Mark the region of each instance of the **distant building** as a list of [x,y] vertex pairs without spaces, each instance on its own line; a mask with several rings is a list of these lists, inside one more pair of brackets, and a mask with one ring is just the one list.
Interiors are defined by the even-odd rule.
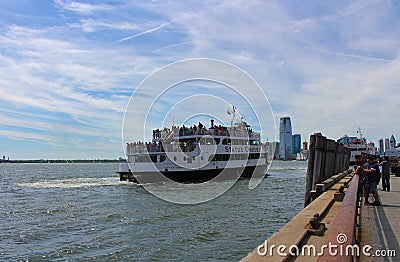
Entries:
[[308,150],[308,143],[307,141],[303,141],[302,143],[302,147],[300,152],[296,154],[296,160],[307,160],[308,158],[309,151]]
[[378,152],[381,156],[382,153],[383,155],[385,151],[384,146],[384,141],[383,139],[379,139],[378,141],[379,147]]
[[292,137],[292,152],[295,156],[296,154],[301,152],[301,135],[299,134],[294,134]]
[[268,144],[268,156],[272,156],[274,160],[275,159],[279,159],[280,157],[279,146],[279,142],[274,141],[272,142],[267,142]]
[[281,118],[280,119],[280,144],[279,148],[280,152],[280,159],[293,159],[293,152],[292,148],[293,144],[292,139],[292,129],[290,117],[283,117]]
[[392,149],[396,147],[396,140],[393,134],[390,138],[390,149]]
[[386,138],[385,141],[385,153],[386,151],[387,150],[390,148],[390,143],[388,138]]
[[303,151],[307,151],[308,149],[308,143],[309,142],[305,141],[303,143],[302,149]]

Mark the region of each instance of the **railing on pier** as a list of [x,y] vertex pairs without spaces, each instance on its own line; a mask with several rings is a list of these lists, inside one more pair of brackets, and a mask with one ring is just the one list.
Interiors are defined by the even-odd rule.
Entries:
[[326,239],[325,244],[327,247],[336,245],[337,249],[336,257],[326,249],[323,255],[319,257],[317,261],[352,261],[359,253],[357,250],[356,232],[356,228],[362,222],[356,219],[359,218],[358,214],[361,201],[360,200],[359,179],[359,175],[354,175],[352,180],[351,180],[343,201],[337,214],[334,222]]
[[[351,150],[336,142],[334,140],[328,139],[320,133],[316,133],[310,136],[310,146],[306,179],[305,204],[306,207],[311,201],[317,197],[331,185],[339,179],[339,173],[348,170],[350,161]],[[322,182],[327,181],[326,184]]]

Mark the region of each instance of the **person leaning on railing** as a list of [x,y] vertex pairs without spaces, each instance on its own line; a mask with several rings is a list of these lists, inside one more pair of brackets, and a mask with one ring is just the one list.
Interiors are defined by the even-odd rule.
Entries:
[[[372,157],[367,157],[367,161],[364,165],[364,173],[367,181],[365,184],[364,189],[365,204],[363,205],[368,205],[381,206],[381,204],[378,193],[377,186],[379,183],[381,176],[379,168],[379,166]],[[374,198],[374,203],[370,203],[368,200],[369,195],[370,191],[373,194]]]
[[359,181],[359,188],[360,194],[363,194],[364,192],[364,196],[365,200],[364,205],[369,205],[371,204],[368,199],[370,190],[370,182],[369,175],[365,172],[368,167],[365,163],[363,166],[363,161],[361,157],[361,156],[357,157],[356,156],[356,161],[355,175],[359,175],[360,176]]

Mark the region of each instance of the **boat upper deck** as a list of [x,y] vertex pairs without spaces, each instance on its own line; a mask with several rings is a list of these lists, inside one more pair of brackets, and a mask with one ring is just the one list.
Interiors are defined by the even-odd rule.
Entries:
[[184,125],[180,127],[173,125],[171,129],[167,128],[153,130],[152,142],[137,142],[127,143],[126,152],[127,150],[127,155],[148,153],[175,152],[182,150],[184,152],[189,152],[194,150],[199,145],[245,145],[254,146],[261,145],[261,138],[260,133],[254,131],[244,122],[236,123],[229,127],[213,125],[209,128],[205,128],[200,122],[196,127],[196,125],[188,127]]

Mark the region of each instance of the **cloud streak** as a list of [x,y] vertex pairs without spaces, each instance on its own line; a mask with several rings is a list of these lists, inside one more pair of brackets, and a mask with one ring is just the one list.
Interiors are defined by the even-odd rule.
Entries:
[[148,29],[133,35],[126,37],[125,37],[114,42],[114,43],[118,43],[125,42],[125,41],[133,39],[140,36],[154,32],[163,28],[171,23],[172,22],[165,22],[160,25],[153,28]]

